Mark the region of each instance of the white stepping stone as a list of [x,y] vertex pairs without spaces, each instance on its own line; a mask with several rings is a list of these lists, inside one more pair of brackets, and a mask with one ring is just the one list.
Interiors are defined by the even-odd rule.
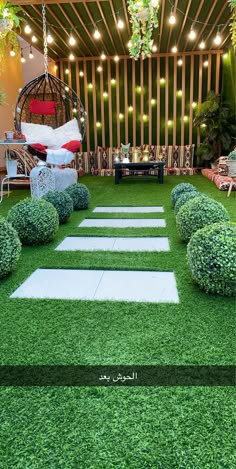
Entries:
[[129,252],[146,251],[153,252],[168,251],[170,250],[168,238],[166,237],[145,237],[141,238],[135,237],[124,238],[120,237],[66,237],[55,250],[58,251],[92,251],[96,250],[109,251],[129,251]]
[[165,227],[166,223],[164,219],[85,219],[80,223],[79,227],[100,227],[121,228],[125,228],[130,227],[128,228],[145,227],[155,227],[153,228],[160,227]]
[[114,271],[92,270],[52,269],[37,269],[11,296],[11,298],[36,298],[86,300],[101,300],[147,302],[162,303],[179,303],[178,294],[174,272],[138,271]]
[[163,213],[164,211],[163,207],[157,206],[153,206],[133,207],[125,207],[119,206],[121,207],[97,207],[92,211],[95,213]]

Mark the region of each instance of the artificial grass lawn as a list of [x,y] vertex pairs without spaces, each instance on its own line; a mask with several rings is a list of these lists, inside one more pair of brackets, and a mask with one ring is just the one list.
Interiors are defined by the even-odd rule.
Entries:
[[[54,242],[41,247],[24,247],[17,271],[0,283],[0,348],[1,364],[88,364],[95,365],[118,364],[180,364],[229,365],[234,364],[235,350],[234,339],[235,303],[232,298],[208,295],[192,283],[186,264],[186,245],[181,242],[176,232],[174,212],[170,202],[170,190],[180,182],[190,182],[203,192],[224,204],[233,219],[234,214],[235,194],[228,199],[225,192],[218,191],[214,184],[201,176],[183,177],[166,177],[164,185],[158,185],[155,179],[123,179],[120,185],[114,185],[114,178],[91,177],[87,176],[80,180],[89,187],[92,196],[89,210],[74,212],[69,223],[61,226]],[[83,388],[8,388],[0,390],[0,467],[7,468],[141,468],[234,468],[236,463],[233,434],[233,388],[191,387]],[[9,295],[38,267],[82,268],[175,271],[180,300],[180,305],[138,303],[10,299]],[[157,236],[169,236],[171,252],[159,253],[65,252],[53,251],[66,235]],[[115,229],[77,228],[85,216],[111,218],[166,218],[167,228]],[[159,205],[164,207],[164,214],[92,214],[93,207],[100,205]],[[12,205],[30,193],[26,191],[16,191],[0,205],[0,214],[4,216]]]

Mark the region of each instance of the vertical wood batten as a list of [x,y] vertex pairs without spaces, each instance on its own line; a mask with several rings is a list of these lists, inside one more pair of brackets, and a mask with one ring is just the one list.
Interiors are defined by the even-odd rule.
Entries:
[[132,61],[132,98],[133,116],[133,146],[136,147],[136,100],[135,87],[136,83],[135,70],[135,62],[133,58]]
[[182,73],[182,93],[181,112],[181,146],[185,145],[184,144],[185,130],[185,123],[184,119],[185,111],[185,91],[186,73],[186,63],[185,56],[183,56]]
[[119,148],[121,143],[120,140],[120,120],[119,116],[120,112],[120,92],[119,71],[119,62],[117,62],[116,65],[116,81],[117,85],[116,90],[116,110],[117,128],[117,144]]
[[109,103],[108,101],[109,124],[109,144],[112,149],[113,145],[113,140],[112,121],[112,102],[111,83],[111,63],[109,58],[107,65],[107,71],[108,77],[107,75],[108,83],[108,97]]
[[90,144],[90,131],[88,111],[88,89],[87,76],[87,72],[86,61],[83,62],[84,80],[84,88],[85,104],[86,120],[86,124],[87,148],[87,152],[89,152],[91,147]]
[[212,65],[212,55],[210,54],[208,54],[208,68],[207,85],[207,91],[208,93],[211,89],[211,81]]
[[97,125],[96,127],[97,118],[96,93],[96,89],[95,70],[95,62],[93,58],[92,63],[92,81],[93,89],[92,87],[93,99],[93,109],[94,127],[94,142],[95,148],[96,150],[98,145],[97,130]]
[[124,59],[124,103],[125,121],[125,143],[126,145],[129,141],[128,122],[128,89],[127,70],[127,59]]
[[140,117],[141,123],[140,121],[141,127],[141,145],[145,144],[144,143],[144,123],[143,119],[144,111],[144,89],[143,70],[143,61],[144,60],[140,59],[140,85],[141,89],[140,100]]
[[153,143],[152,138],[152,106],[151,102],[152,96],[152,62],[151,58],[148,58],[148,101],[149,99],[148,106],[149,113],[148,116],[149,127],[148,140],[148,144],[150,145]]
[[[198,104],[201,104],[202,100],[202,73],[203,57],[201,54],[199,57],[199,74],[198,81],[199,79],[198,94]],[[200,143],[200,129],[198,126],[197,135],[197,144],[199,147]]]
[[71,89],[72,84],[71,71],[71,63],[69,62],[68,68],[69,72],[68,77],[68,84]]
[[[101,111],[101,115],[102,133],[102,147],[104,147],[106,146],[105,141],[105,123],[104,104],[104,99],[103,95],[104,89],[103,70],[100,73],[100,93]],[[102,65],[102,63],[101,60],[99,65],[103,68]]]
[[176,137],[177,121],[176,123],[177,115],[177,105],[176,101],[177,91],[177,58],[178,57],[174,56],[174,69],[173,88],[173,145],[176,145]]
[[195,56],[191,55],[190,64],[190,101],[189,106],[190,104],[189,117],[189,144],[192,145],[193,135],[193,105],[192,107],[193,101],[193,95],[194,77],[194,57]]
[[216,61],[216,81],[215,90],[216,94],[219,94],[219,90],[220,76],[220,54],[221,53],[217,52]]
[[157,144],[159,147],[160,143],[160,58],[158,55],[157,60],[157,107],[156,105],[157,111],[157,126],[156,130],[157,136]]
[[63,81],[65,81],[64,72],[63,66],[63,62],[61,60],[59,65],[60,69],[59,68],[60,72],[60,79]]
[[169,91],[168,93],[169,87],[169,58],[167,57],[165,57],[165,78],[166,82],[165,97],[165,145],[168,146],[168,116],[169,98]]

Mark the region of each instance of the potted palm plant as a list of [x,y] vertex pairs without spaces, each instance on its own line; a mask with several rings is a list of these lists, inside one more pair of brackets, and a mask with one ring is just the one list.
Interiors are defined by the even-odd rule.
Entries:
[[[19,30],[20,24],[22,20],[20,13],[22,11],[20,7],[13,5],[8,1],[3,1],[5,2],[0,2],[0,66],[3,63],[6,49],[13,48],[15,52],[18,50],[17,30]],[[0,68],[2,69],[2,65]]]

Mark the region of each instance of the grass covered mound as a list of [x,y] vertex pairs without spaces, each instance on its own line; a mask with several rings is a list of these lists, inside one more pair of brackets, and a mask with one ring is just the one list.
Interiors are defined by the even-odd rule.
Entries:
[[175,213],[177,214],[179,210],[182,206],[183,205],[189,200],[195,197],[197,197],[201,195],[201,193],[196,190],[195,190],[193,191],[192,191],[181,193],[177,200],[175,205],[174,208]]
[[67,189],[66,187],[66,191],[72,199],[73,201],[73,206],[74,210],[79,210],[86,209],[89,207],[90,197],[90,193],[88,189],[84,184],[79,183],[71,185]]
[[218,223],[202,228],[193,234],[187,248],[187,259],[189,268],[193,278],[201,288],[207,292],[214,293],[221,295],[231,296],[235,295],[236,291],[236,225],[232,223]]
[[10,222],[17,232],[23,245],[37,245],[46,244],[54,239],[59,227],[59,219],[57,211],[53,205],[44,199],[32,198],[26,198],[12,207],[9,212],[7,217],[7,221]]
[[15,269],[21,253],[21,243],[17,233],[10,223],[9,223],[2,217],[0,217],[0,278],[6,277],[7,275]]
[[197,188],[193,185],[190,183],[180,183],[173,188],[171,192],[171,201],[173,206],[175,206],[177,200],[180,195],[187,192],[197,191]]
[[50,191],[42,197],[52,204],[56,209],[58,213],[59,219],[59,224],[63,224],[67,222],[69,218],[73,211],[73,203],[72,199],[68,193],[64,191],[52,190]]
[[216,201],[205,196],[200,196],[189,200],[180,208],[177,214],[176,219],[177,229],[181,237],[181,239],[188,243],[193,233],[202,228],[206,225],[210,225],[214,223],[221,222],[226,222],[230,220],[228,213],[224,206],[220,203]]

